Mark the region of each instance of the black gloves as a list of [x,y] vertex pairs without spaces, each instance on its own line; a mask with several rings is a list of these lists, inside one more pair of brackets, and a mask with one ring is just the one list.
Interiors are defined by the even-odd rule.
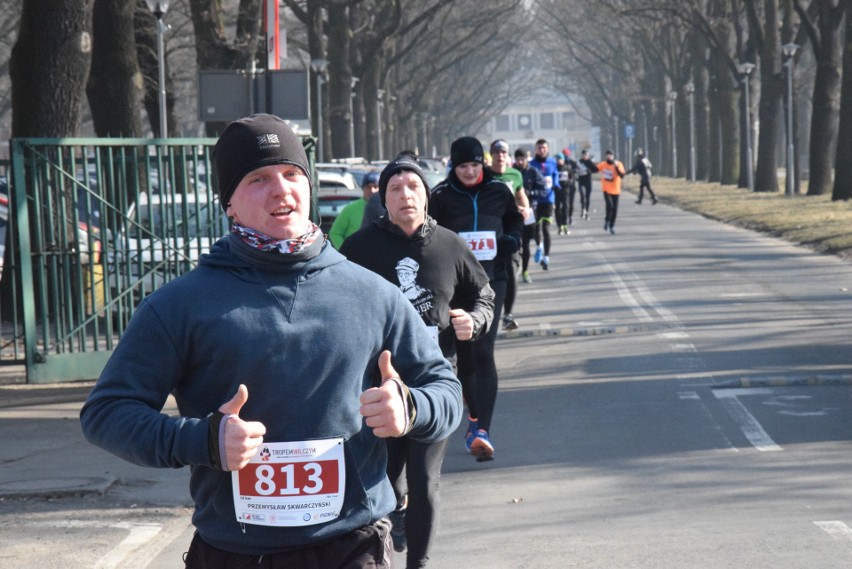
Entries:
[[499,237],[497,243],[497,256],[510,256],[518,250],[520,245],[518,241],[511,236],[503,234]]

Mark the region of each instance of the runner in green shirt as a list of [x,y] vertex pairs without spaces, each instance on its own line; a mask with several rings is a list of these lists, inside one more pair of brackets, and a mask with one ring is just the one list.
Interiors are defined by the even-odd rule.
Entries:
[[378,192],[379,172],[369,172],[364,176],[362,184],[363,196],[344,207],[334,222],[329,232],[329,238],[333,246],[338,250],[346,238],[361,228],[362,220],[367,202],[374,192]]
[[[520,171],[510,166],[509,145],[505,140],[497,139],[491,145],[492,162],[490,168],[494,173],[494,177],[507,183],[515,196],[519,210],[526,220],[531,212],[528,198],[524,189],[523,177]],[[503,330],[513,330],[519,327],[511,314],[517,292],[517,278],[521,263],[520,250],[513,255],[513,269],[507,281],[507,291],[504,305]]]

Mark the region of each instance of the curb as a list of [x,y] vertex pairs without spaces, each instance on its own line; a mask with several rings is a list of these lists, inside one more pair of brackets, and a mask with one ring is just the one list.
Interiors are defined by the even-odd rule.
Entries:
[[18,480],[0,482],[0,498],[34,498],[38,497],[49,498],[77,496],[93,494],[103,495],[118,480],[114,477],[93,477],[87,478],[53,478]]
[[652,325],[636,324],[638,325],[616,326],[603,326],[580,328],[538,328],[530,330],[522,330],[502,331],[498,332],[496,337],[506,339],[537,337],[558,336],[574,336],[581,337],[628,333],[632,333],[653,331],[669,327],[662,325]]
[[804,386],[833,386],[852,385],[852,375],[825,375],[818,374],[810,376],[773,376],[749,378],[750,377],[744,377],[715,384],[710,387],[713,389],[739,388],[758,387],[781,387]]

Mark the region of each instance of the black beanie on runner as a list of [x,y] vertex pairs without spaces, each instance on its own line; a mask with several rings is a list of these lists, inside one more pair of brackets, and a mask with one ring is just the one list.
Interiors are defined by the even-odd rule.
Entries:
[[383,170],[380,175],[378,184],[381,203],[385,207],[385,198],[388,184],[392,176],[404,171],[409,171],[414,173],[422,180],[426,193],[427,202],[428,201],[430,190],[429,184],[418,161],[417,156],[411,153],[404,152],[396,156]]
[[300,167],[308,177],[309,182],[312,186],[309,164],[302,142],[289,125],[277,116],[266,114],[255,114],[230,123],[221,134],[213,150],[214,164],[218,180],[220,205],[225,211],[238,184],[246,174],[260,167],[277,164],[290,164]]
[[451,146],[451,158],[452,166],[455,167],[465,163],[474,162],[484,164],[484,153],[482,145],[478,139],[469,136],[456,139]]

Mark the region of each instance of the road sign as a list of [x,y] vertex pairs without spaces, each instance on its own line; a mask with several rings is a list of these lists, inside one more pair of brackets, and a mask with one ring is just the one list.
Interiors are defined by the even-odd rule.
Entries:
[[635,125],[632,123],[625,123],[624,128],[624,137],[630,139],[634,138],[635,136]]

